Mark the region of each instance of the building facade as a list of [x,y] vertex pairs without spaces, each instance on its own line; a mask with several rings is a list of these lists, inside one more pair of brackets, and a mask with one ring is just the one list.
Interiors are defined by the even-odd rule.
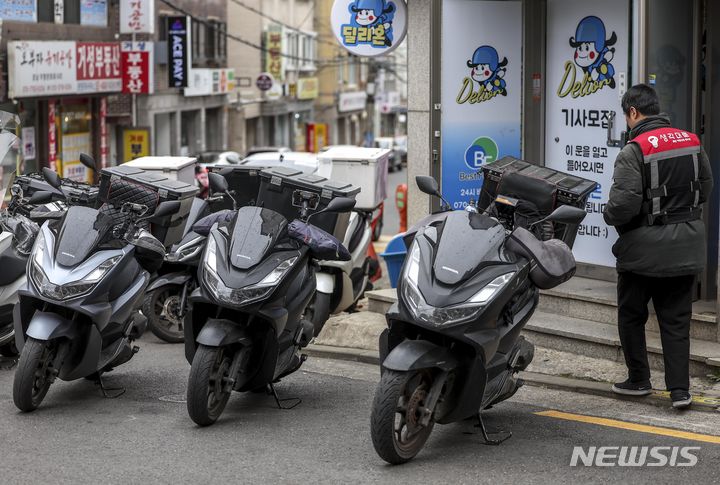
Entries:
[[[716,188],[720,179],[720,144],[718,136],[720,93],[720,78],[713,67],[713,55],[720,51],[720,27],[717,2],[698,0],[680,3],[667,0],[610,0],[604,3],[587,0],[534,0],[500,1],[421,0],[409,2],[408,65],[409,177],[429,173],[441,180],[444,194],[458,208],[477,195],[482,179],[474,175],[486,160],[510,155],[596,181],[599,187],[590,197],[587,207],[588,214],[574,247],[581,275],[604,279],[615,278],[611,248],[617,234],[602,222],[602,209],[611,183],[614,159],[622,145],[621,132],[626,129],[619,101],[627,88],[640,81],[654,86],[660,96],[661,106],[677,129],[698,133],[712,162]],[[716,192],[705,208],[709,270],[700,279],[699,297],[715,297],[718,260],[718,198]],[[410,218],[417,221],[433,204],[411,184],[409,198]],[[475,29],[470,22],[482,15],[486,29]]]

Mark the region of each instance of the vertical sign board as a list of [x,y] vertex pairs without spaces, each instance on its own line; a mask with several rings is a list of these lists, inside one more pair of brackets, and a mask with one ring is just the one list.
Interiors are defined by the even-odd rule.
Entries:
[[186,16],[179,16],[177,17],[168,17],[168,47],[170,54],[169,71],[169,86],[175,88],[181,88],[188,87],[189,83],[188,81],[191,59],[190,55],[191,47],[191,40],[190,17]]
[[601,3],[593,0],[549,0],[547,7],[546,151],[545,160],[548,167],[596,181],[600,186],[590,197],[586,209],[589,214],[580,227],[573,251],[579,262],[604,266],[615,266],[615,259],[610,250],[617,236],[616,231],[604,223],[602,213],[608,197],[612,181],[614,161],[620,149],[607,147],[607,124],[613,110],[621,123],[623,116],[620,104],[619,79],[626,76],[628,68],[629,32],[629,0],[607,0]]
[[[442,193],[455,209],[466,207],[471,199],[478,201],[482,184],[482,165],[507,155],[519,157],[521,149],[521,67],[522,14],[520,1],[447,0],[443,3],[442,34]],[[478,28],[478,18],[482,18],[482,28]]]
[[140,41],[136,42],[129,41],[121,42],[121,92],[128,94],[152,94],[154,91],[154,85],[153,42]]
[[154,8],[155,0],[120,0],[120,33],[124,34],[143,33],[154,34]]

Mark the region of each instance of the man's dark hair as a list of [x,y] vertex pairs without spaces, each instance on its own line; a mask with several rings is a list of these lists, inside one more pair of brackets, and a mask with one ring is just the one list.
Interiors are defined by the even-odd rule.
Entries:
[[660,114],[659,98],[655,90],[651,87],[645,84],[637,84],[628,89],[622,98],[621,105],[624,113],[627,114],[632,106],[641,114],[645,116],[650,116]]

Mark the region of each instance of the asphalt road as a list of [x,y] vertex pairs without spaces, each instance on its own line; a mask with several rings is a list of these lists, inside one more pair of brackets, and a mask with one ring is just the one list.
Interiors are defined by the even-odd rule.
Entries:
[[[302,369],[276,386],[284,397],[301,397],[303,404],[292,410],[278,410],[269,395],[233,395],[220,421],[210,428],[199,429],[189,420],[183,401],[189,367],[182,354],[182,346],[158,343],[153,337],[145,337],[140,343],[142,350],[133,361],[107,376],[107,385],[127,387],[127,393],[116,399],[104,399],[90,381],[55,382],[40,410],[30,414],[18,414],[11,400],[13,370],[0,370],[0,441],[3,450],[0,465],[0,483],[395,483],[594,483],[615,481],[625,483],[717,483],[720,445],[560,419],[535,413],[556,410],[587,416],[609,416],[627,423],[642,423],[655,426],[654,430],[674,429],[720,435],[720,415],[692,411],[680,414],[669,409],[526,386],[511,400],[486,413],[489,428],[512,429],[514,436],[499,447],[484,446],[472,421],[436,427],[425,449],[413,462],[396,468],[385,464],[375,454],[369,436],[369,410],[379,372],[375,366],[311,358]],[[690,468],[626,468],[569,467],[573,446],[634,446],[699,446],[697,466]]]

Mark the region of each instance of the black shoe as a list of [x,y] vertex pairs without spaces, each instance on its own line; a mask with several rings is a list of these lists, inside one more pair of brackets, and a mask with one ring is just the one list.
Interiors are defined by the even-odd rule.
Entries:
[[690,406],[692,402],[692,397],[690,393],[686,390],[672,390],[671,393],[672,404],[673,408],[678,409],[682,409],[686,408]]
[[614,384],[612,387],[612,391],[620,395],[635,396],[645,396],[652,393],[652,386],[649,381],[639,382],[632,382],[629,378],[626,381]]

